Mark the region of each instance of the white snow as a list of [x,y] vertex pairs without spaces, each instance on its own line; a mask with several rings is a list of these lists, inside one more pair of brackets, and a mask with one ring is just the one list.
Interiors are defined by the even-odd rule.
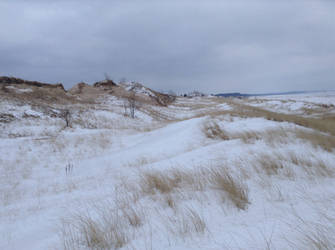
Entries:
[[[329,218],[335,218],[334,176],[309,175],[287,158],[293,154],[301,161],[322,162],[335,172],[335,154],[314,146],[293,136],[285,139],[285,144],[280,140],[271,142],[261,139],[246,143],[239,139],[224,140],[207,138],[202,130],[207,121],[216,121],[222,129],[232,134],[242,132],[270,133],[278,129],[289,131],[301,127],[288,123],[280,123],[262,118],[242,118],[225,115],[215,117],[209,116],[212,111],[230,111],[233,107],[214,98],[179,98],[170,107],[143,107],[135,113],[135,120],[125,116],[121,100],[109,96],[101,105],[84,109],[73,106],[73,118],[75,122],[72,128],[64,128],[64,122],[61,118],[53,117],[35,107],[8,102],[1,102],[0,113],[12,114],[17,120],[0,125],[0,249],[63,249],[62,220],[74,219],[73,214],[92,214],[92,218],[96,217],[100,206],[107,207],[108,211],[114,211],[120,202],[130,201],[131,208],[142,213],[142,224],[137,227],[123,225],[129,241],[121,249],[305,249],[304,233],[317,232],[326,229],[331,240],[335,232],[335,225]],[[181,186],[169,194],[156,193],[151,195],[141,193],[140,184],[142,175],[148,171],[159,171],[163,173],[177,169],[188,172],[195,177],[198,169],[224,168],[248,187],[249,204],[246,209],[238,209],[227,196],[209,184],[197,190]],[[283,110],[294,113],[302,107],[323,103],[335,103],[335,95],[318,95],[270,97],[258,106],[276,111]],[[267,175],[257,170],[259,157],[285,157],[281,159],[285,169],[279,169],[279,174]],[[204,232],[197,232],[189,216],[190,211],[195,211],[205,223]],[[177,206],[172,209],[165,200],[172,196]],[[167,120],[157,119],[150,110],[164,116]],[[280,100],[294,100],[288,108]],[[253,101],[248,105],[259,105]]]
[[265,108],[269,110],[285,113],[294,113],[299,114],[306,115],[306,110],[311,109],[319,109],[323,112],[335,113],[335,91],[328,91],[326,92],[308,93],[304,94],[284,95],[265,96],[259,97],[251,97],[249,104],[256,106]]

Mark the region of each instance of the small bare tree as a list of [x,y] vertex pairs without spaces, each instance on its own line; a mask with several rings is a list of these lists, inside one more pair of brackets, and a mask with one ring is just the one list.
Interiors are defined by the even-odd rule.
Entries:
[[65,121],[66,125],[65,127],[71,127],[72,117],[72,115],[69,109],[66,109],[62,111],[60,115],[61,118]]
[[135,92],[131,92],[129,95],[125,96],[124,105],[125,115],[128,115],[128,109],[129,111],[129,115],[131,118],[135,118],[135,111],[139,108],[139,104],[137,100]]

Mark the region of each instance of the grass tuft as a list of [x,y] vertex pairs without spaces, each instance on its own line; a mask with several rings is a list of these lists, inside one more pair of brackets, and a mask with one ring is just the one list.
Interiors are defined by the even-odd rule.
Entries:
[[222,191],[227,194],[229,198],[237,208],[244,210],[246,209],[249,203],[248,194],[249,191],[247,185],[243,183],[240,179],[234,178],[232,176],[227,170],[223,169],[215,168],[217,169],[212,169],[210,175],[210,180],[212,184],[213,182],[214,187]]

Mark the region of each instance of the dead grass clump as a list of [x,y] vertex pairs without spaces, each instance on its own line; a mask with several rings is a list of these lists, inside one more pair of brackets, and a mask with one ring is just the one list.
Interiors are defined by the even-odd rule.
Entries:
[[146,193],[153,194],[157,191],[161,192],[162,193],[168,193],[179,186],[181,179],[179,178],[173,178],[172,176],[166,175],[160,172],[145,172],[141,177],[141,187],[143,192]]
[[256,158],[256,163],[253,168],[257,171],[260,169],[268,175],[278,175],[280,174],[291,179],[293,179],[296,175],[293,167],[294,165],[300,167],[294,169],[300,169],[304,171],[307,176],[312,177],[334,177],[334,169],[328,166],[326,162],[319,157],[311,153],[306,158],[306,155],[299,155],[294,152],[288,152],[284,154],[277,153],[273,152],[272,154],[262,154]]
[[298,156],[295,152],[290,152],[287,157],[287,160],[296,165],[302,168],[309,176],[326,177],[332,177],[334,173],[334,170],[329,167],[328,166],[324,161],[315,155],[311,154],[307,157]]
[[306,173],[310,176],[327,177],[333,177],[334,175],[334,169],[330,168],[322,159],[319,159],[315,157],[310,158],[312,159],[300,159],[297,165],[298,165],[303,168]]
[[201,191],[213,187],[217,190],[223,191],[223,199],[227,196],[238,209],[246,209],[248,202],[249,204],[248,195],[248,187],[240,179],[232,177],[232,175],[228,173],[226,169],[212,168],[214,169],[199,169],[192,172],[184,172],[177,170],[173,170],[165,172],[147,172],[141,176],[140,187],[144,194],[152,195],[158,192],[166,195],[165,199],[164,199],[171,208],[175,208],[175,201],[170,194],[181,191],[192,191],[190,192]]
[[285,129],[282,127],[281,127],[277,129],[273,129],[265,131],[262,137],[266,142],[268,144],[272,146],[273,146],[276,144],[284,144],[288,143],[289,139],[293,137],[292,136],[291,130]]
[[307,222],[303,220],[303,219],[299,217],[303,224],[303,227],[299,227],[297,230],[300,236],[297,241],[295,240],[294,242],[287,240],[289,244],[295,249],[326,250],[331,250],[335,249],[335,221],[333,217],[326,216],[322,222]]
[[297,130],[296,132],[296,136],[301,139],[306,140],[311,143],[314,147],[320,147],[325,150],[329,152],[333,152],[332,151],[335,147],[335,138],[334,136],[326,135],[316,131],[313,131],[309,132],[301,130]]
[[197,190],[201,190],[205,187],[206,178],[202,178],[199,171],[190,172],[177,170],[178,169],[174,169],[164,173],[157,171],[152,171],[146,172],[141,175],[140,184],[141,191],[147,194],[155,194],[157,191],[161,193],[166,194],[170,193],[179,188],[190,189],[195,191]]
[[245,143],[251,143],[255,141],[256,140],[258,140],[262,139],[262,138],[261,134],[255,131],[244,131],[246,132],[241,132],[233,135],[232,137],[235,138],[239,138]]
[[212,120],[213,121],[208,121],[204,124],[203,128],[203,132],[206,136],[208,138],[212,139],[216,139],[229,140],[230,139],[226,132],[227,131],[222,130],[216,121]]
[[174,234],[175,234],[180,237],[180,236],[184,237],[188,235],[197,234],[204,234],[207,229],[206,223],[203,217],[198,214],[195,210],[190,208],[186,208],[178,213],[177,216],[168,217],[168,229]]
[[122,210],[123,216],[127,219],[130,225],[134,227],[139,227],[143,224],[144,214],[136,210],[132,207],[127,207],[123,209]]
[[136,158],[134,161],[126,163],[125,165],[129,167],[138,167],[150,164],[155,162],[156,160],[156,159],[143,156]]
[[212,169],[210,173],[210,180],[214,187],[220,190],[221,190],[226,194],[227,194],[229,198],[237,208],[244,210],[246,209],[248,204],[249,204],[248,193],[249,191],[247,185],[243,183],[240,179],[234,178],[226,171],[228,170],[223,169],[215,168],[217,169]]
[[69,221],[64,221],[63,224],[62,233],[63,245],[65,250],[80,249],[86,248],[91,249],[118,249],[123,247],[129,241],[128,237],[127,232],[124,225],[125,220],[118,215],[105,214],[101,214],[96,218],[91,215],[77,215]]
[[257,164],[256,169],[258,165],[267,175],[275,175],[279,174],[279,171],[284,168],[283,162],[284,158],[281,155],[277,154],[273,155],[265,154],[261,154],[257,159]]
[[270,129],[262,131],[245,131],[230,133],[230,139],[240,139],[245,143],[253,143],[258,140],[263,140],[268,144],[272,146],[276,144],[283,144],[287,143],[290,137],[292,137],[289,130],[280,127],[278,128]]
[[113,202],[94,203],[87,208],[84,213],[79,213],[70,214],[70,217],[62,221],[60,236],[65,250],[80,249],[118,249],[125,246],[144,223],[145,215],[144,210],[133,202],[122,195],[123,198],[117,199]]
[[306,232],[304,236],[303,237],[302,242],[304,242],[305,247],[307,247],[303,249],[310,249],[327,250],[331,250],[335,249],[335,240],[334,236],[325,230],[323,229],[317,229],[316,231],[312,232]]
[[164,198],[164,199],[166,203],[170,208],[175,209],[176,207],[176,203],[175,199],[171,194],[167,194]]

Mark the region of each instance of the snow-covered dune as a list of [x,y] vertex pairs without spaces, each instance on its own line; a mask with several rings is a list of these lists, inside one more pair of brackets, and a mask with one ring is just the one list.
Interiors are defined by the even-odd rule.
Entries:
[[[64,106],[43,107],[6,99],[1,100],[0,114],[7,114],[8,120],[0,120],[0,249],[229,249],[315,249],[319,246],[323,249],[333,249],[335,245],[335,191],[333,187],[335,175],[335,139],[331,131],[320,131],[308,125],[272,119],[241,112],[241,104],[304,117],[331,116],[334,107],[317,105],[334,103],[335,96],[319,94],[315,97],[307,96],[272,97],[241,100],[200,97],[194,98],[179,98],[168,107],[144,104],[136,110],[134,120],[125,114],[122,99],[111,96],[100,97],[99,103],[71,106],[71,127],[65,128],[65,118],[56,114],[64,110]],[[321,108],[310,114],[300,112],[302,107],[307,109],[312,106]],[[293,104],[285,106],[288,101],[299,104],[298,112]]]

